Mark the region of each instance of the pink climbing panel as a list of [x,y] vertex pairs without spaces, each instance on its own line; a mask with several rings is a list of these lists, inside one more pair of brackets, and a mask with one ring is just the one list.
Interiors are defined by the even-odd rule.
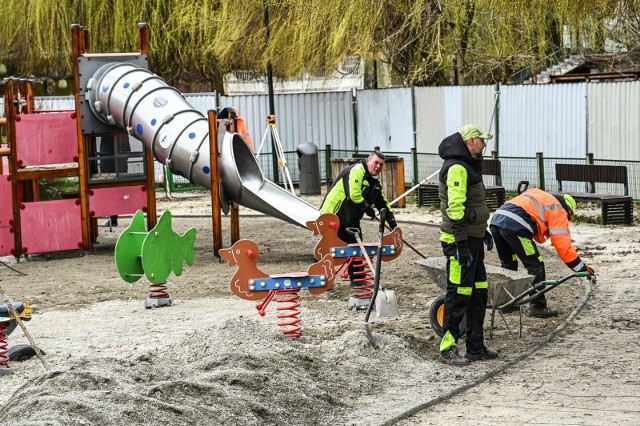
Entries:
[[89,213],[91,217],[96,217],[135,213],[138,210],[146,210],[147,202],[147,195],[144,185],[137,185],[133,186],[124,186],[100,188],[91,189],[89,192]]
[[0,257],[4,256],[8,256],[12,254],[11,251],[14,246],[14,234],[10,232],[10,227],[4,227],[0,226]]
[[67,200],[59,200],[22,203],[21,210],[22,247],[27,254],[72,250],[82,248],[82,235],[81,212],[78,199],[69,199]]
[[11,254],[10,251],[14,246],[14,234],[10,232],[11,227],[10,222],[13,217],[11,189],[11,184],[8,175],[1,175],[0,178],[0,256],[6,256]]
[[76,115],[74,111],[59,113],[25,114],[17,116],[15,124],[16,134],[17,163],[18,167],[70,163],[78,162],[77,130],[76,125]]
[[13,218],[12,201],[12,190],[11,186],[10,177],[6,175],[2,175],[0,178],[0,227],[9,226],[9,221]]

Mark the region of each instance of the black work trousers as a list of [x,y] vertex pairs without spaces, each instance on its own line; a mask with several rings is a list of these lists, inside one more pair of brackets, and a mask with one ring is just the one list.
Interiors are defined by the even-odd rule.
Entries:
[[[491,225],[490,230],[494,240],[495,246],[503,268],[515,271],[518,271],[518,258],[521,261],[529,274],[535,277],[533,282],[534,286],[546,280],[546,276],[544,263],[535,243],[532,238],[522,237],[509,232],[501,228]],[[544,294],[541,294],[529,304],[533,307],[543,309],[547,307],[547,302]]]
[[460,324],[466,313],[466,344],[467,352],[479,354],[484,352],[484,346],[483,327],[488,298],[488,287],[486,271],[484,263],[484,247],[482,238],[468,237],[467,244],[473,259],[469,267],[459,264],[455,257],[456,253],[456,244],[442,243],[443,252],[447,259],[446,269],[448,278],[444,306],[444,333],[449,332],[456,342],[461,335]]
[[[348,244],[353,244],[357,243],[356,237],[352,235],[346,231],[347,226],[340,226],[338,230],[338,237],[343,241]],[[363,267],[354,267],[352,262],[348,267],[348,275],[351,282],[361,277],[363,273]],[[359,236],[362,242],[362,231],[358,222],[357,226],[350,226],[359,229]]]

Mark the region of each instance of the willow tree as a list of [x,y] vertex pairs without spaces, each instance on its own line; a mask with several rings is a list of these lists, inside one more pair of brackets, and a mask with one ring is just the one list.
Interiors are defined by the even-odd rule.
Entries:
[[[580,53],[587,51],[594,52],[601,51],[605,38],[609,38],[612,32],[603,30],[613,24],[617,27],[629,22],[628,8],[635,9],[637,14],[638,1],[590,0],[575,1],[569,0],[480,0],[476,2],[475,30],[467,50],[461,54],[466,56],[461,72],[469,82],[502,82],[509,81],[513,73],[519,69],[528,68],[533,72],[544,66],[555,56],[561,56],[571,52]],[[640,38],[635,37],[636,45],[640,42]]]
[[207,48],[216,40],[215,26],[199,25],[208,20],[214,20],[220,6],[220,0],[206,0],[195,2],[184,0],[108,0],[61,0],[57,2],[46,0],[9,0],[0,17],[0,62],[5,65],[7,75],[30,76],[64,77],[71,73],[71,24],[79,23],[89,30],[90,42],[88,47],[91,52],[129,52],[137,50],[136,30],[138,22],[147,22],[150,26],[151,68],[173,84],[184,82],[221,81],[216,61]]

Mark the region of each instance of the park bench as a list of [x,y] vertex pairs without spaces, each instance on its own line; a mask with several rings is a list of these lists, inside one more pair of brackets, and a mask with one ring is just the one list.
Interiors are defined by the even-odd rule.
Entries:
[[[486,201],[490,210],[494,211],[504,203],[505,199],[505,190],[501,183],[501,167],[500,160],[496,159],[483,159],[481,168],[483,176],[495,176],[495,181],[497,185],[485,185]],[[438,184],[427,184],[419,185],[417,199],[418,207],[422,207],[428,205],[432,205],[439,206],[440,202],[438,192]]]
[[[602,224],[616,224],[620,223],[631,225],[633,218],[633,198],[629,196],[627,166],[580,164],[566,164],[556,163],[555,168],[559,191],[570,195],[577,201],[589,202],[591,201],[601,203],[602,219]],[[623,185],[624,195],[601,194],[595,192],[595,183],[610,183]],[[588,183],[588,192],[563,192],[562,184],[567,181]]]

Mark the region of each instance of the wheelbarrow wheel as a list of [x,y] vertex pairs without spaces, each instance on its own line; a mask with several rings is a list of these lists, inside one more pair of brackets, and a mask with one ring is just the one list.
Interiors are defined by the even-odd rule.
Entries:
[[[445,293],[435,298],[430,307],[429,317],[431,326],[434,331],[438,336],[442,337],[444,334],[444,309]],[[466,331],[466,313],[461,322],[460,327],[460,336],[464,335]]]

